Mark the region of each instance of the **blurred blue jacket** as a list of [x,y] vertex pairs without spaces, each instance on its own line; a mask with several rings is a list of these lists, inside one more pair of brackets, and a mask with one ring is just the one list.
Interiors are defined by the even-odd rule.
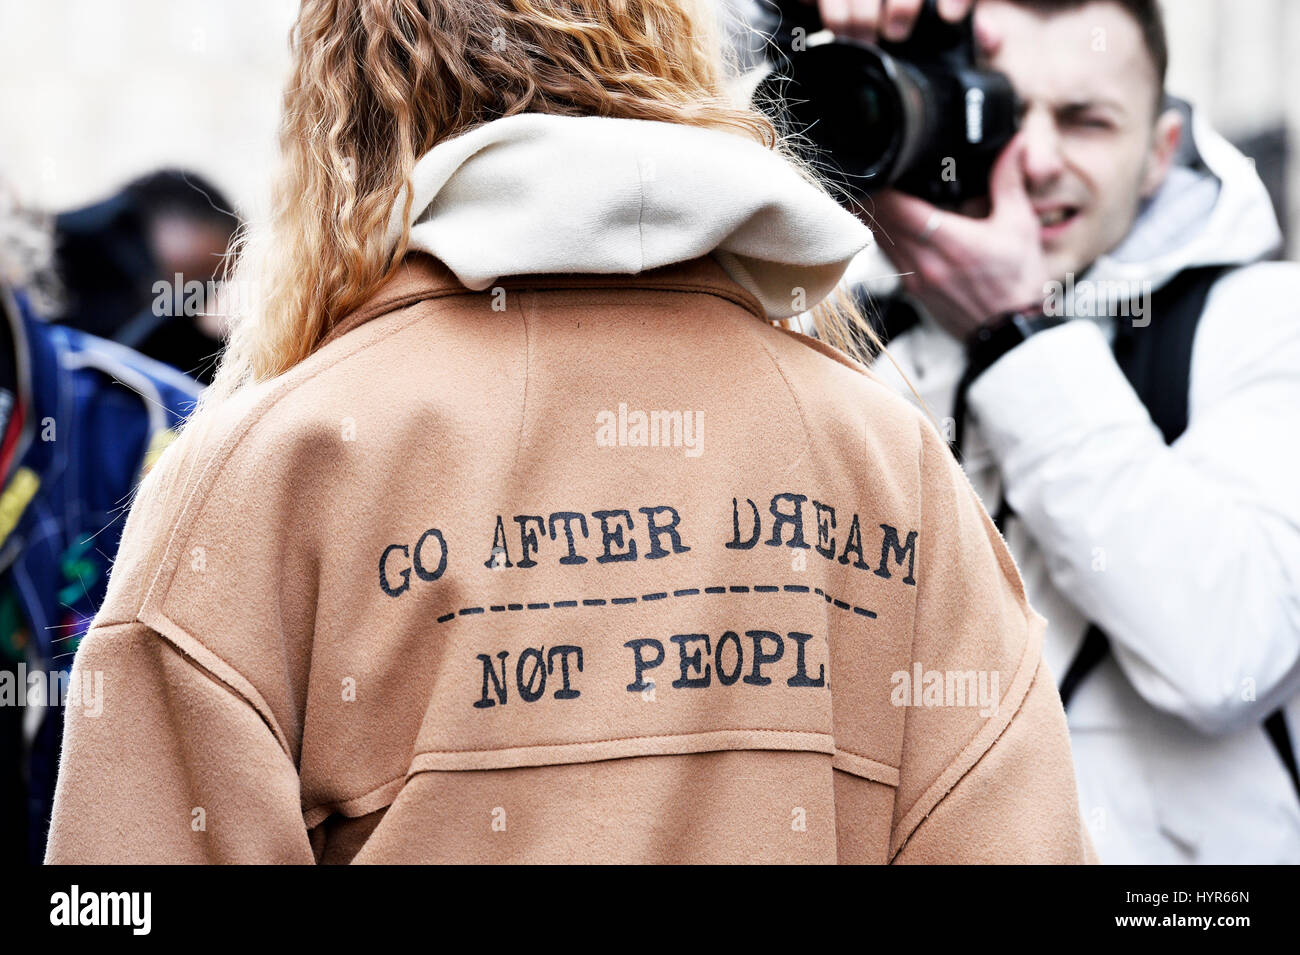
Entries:
[[[131,497],[142,475],[175,435],[175,429],[192,407],[202,388],[183,374],[120,345],[65,326],[49,324],[37,318],[25,296],[16,293],[11,323],[19,361],[19,385],[28,419],[26,445],[14,459],[0,495],[0,593],[15,604],[29,638],[26,649],[28,671],[67,672],[84,633],[104,597],[109,568],[115,556]],[[56,777],[63,718],[61,705],[46,706],[31,742],[26,791],[28,858],[37,863],[43,856]],[[24,735],[30,735],[35,721],[28,706]]]

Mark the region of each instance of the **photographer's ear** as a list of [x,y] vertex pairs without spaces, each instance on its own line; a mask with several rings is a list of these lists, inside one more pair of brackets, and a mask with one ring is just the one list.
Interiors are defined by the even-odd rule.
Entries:
[[1150,198],[1162,185],[1174,161],[1183,132],[1184,124],[1182,116],[1177,109],[1170,108],[1164,110],[1157,118],[1153,129],[1151,145],[1142,182],[1141,195],[1143,199]]

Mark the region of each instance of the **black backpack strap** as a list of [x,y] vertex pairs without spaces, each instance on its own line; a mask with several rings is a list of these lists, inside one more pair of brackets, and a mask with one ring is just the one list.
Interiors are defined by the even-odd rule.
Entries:
[[[1117,319],[1113,349],[1118,364],[1167,442],[1172,443],[1187,426],[1192,345],[1200,318],[1213,285],[1226,269],[1216,267],[1187,270],[1175,277],[1151,297],[1149,308],[1139,319],[1130,308],[1130,317]],[[1082,682],[1109,654],[1109,637],[1094,624],[1090,626],[1079,649],[1067,670],[1060,687],[1063,704],[1067,706]]]
[[1289,732],[1285,711],[1280,708],[1271,714],[1264,722],[1264,728],[1281,759],[1289,775],[1298,796],[1300,796],[1300,773],[1291,736]]
[[[1133,317],[1118,320],[1113,350],[1119,365],[1169,445],[1187,429],[1192,350],[1197,327],[1212,287],[1229,268],[1216,266],[1185,270],[1152,296],[1149,310],[1142,318],[1143,324],[1137,325]],[[1063,705],[1068,707],[1082,681],[1109,656],[1110,640],[1095,624],[1091,625],[1067,670],[1059,687]],[[1284,713],[1280,708],[1265,720],[1264,727],[1288,773],[1296,792],[1300,797],[1300,773]]]
[[[1136,314],[1138,302],[1129,310],[1130,317],[1117,319],[1113,349],[1117,362],[1167,442],[1171,443],[1185,430],[1187,423],[1192,348],[1196,330],[1213,284],[1229,269],[1225,267],[1205,267],[1183,271],[1154,294],[1142,317]],[[1013,512],[1003,495],[994,520],[1001,531]],[[1100,663],[1104,653],[1092,665]]]
[[1146,314],[1117,319],[1113,349],[1117,362],[1162,434],[1166,443],[1171,445],[1187,428],[1193,342],[1208,297],[1215,283],[1227,270],[1224,266],[1185,270],[1152,295]]
[[[1130,308],[1130,317],[1117,319],[1113,349],[1118,364],[1167,442],[1172,443],[1187,426],[1192,343],[1210,290],[1226,269],[1220,268],[1184,270],[1151,297],[1148,311],[1139,319]],[[1061,701],[1067,708],[1083,680],[1107,658],[1110,648],[1109,637],[1093,623],[1088,630],[1060,685]]]
[[1078,651],[1072,660],[1059,686],[1059,692],[1063,707],[1068,708],[1081,682],[1106,659],[1110,651],[1109,638],[1094,624],[1090,624]]

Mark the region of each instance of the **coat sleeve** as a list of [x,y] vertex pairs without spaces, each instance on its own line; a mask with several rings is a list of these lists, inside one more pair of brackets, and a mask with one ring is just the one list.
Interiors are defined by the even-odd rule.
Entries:
[[312,863],[314,859],[301,812],[298,777],[294,765],[274,733],[252,705],[229,686],[147,626],[138,622],[93,628],[82,643],[71,676],[62,753],[46,859],[51,864],[190,863]]
[[890,701],[906,707],[903,745],[891,843],[891,857],[895,863],[1081,863],[1097,861],[1081,816],[1064,711],[1041,653],[1045,620],[1028,605],[1015,563],[962,471],[937,433],[923,421],[921,526],[917,543],[915,628],[912,645],[913,684]]
[[999,462],[1007,499],[1044,552],[1048,571],[1056,587],[1110,635],[1117,661],[1139,695],[1208,733],[1229,733],[1260,720],[1300,688],[1300,446],[1295,410],[1300,404],[1300,324],[1294,320],[1300,269],[1287,263],[1268,263],[1241,270],[1217,282],[1194,342],[1188,429],[1173,445],[1166,445],[1095,324],[1082,319],[1036,336],[1004,357],[976,381],[970,392],[971,407]]

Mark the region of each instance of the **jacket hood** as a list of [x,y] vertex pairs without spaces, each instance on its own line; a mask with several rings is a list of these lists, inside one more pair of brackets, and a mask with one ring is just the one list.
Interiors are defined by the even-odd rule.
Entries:
[[[787,318],[815,305],[835,288],[854,256],[873,241],[870,230],[826,193],[803,179],[784,158],[756,143],[727,132],[663,122],[615,118],[522,114],[490,122],[436,146],[418,161],[413,171],[410,247],[440,259],[468,289],[483,290],[503,276],[555,273],[635,273],[711,254],[732,279],[756,297],[771,319]],[[400,236],[405,203],[398,201],[390,218],[388,238],[394,245]]]
[[1201,266],[1244,265],[1267,258],[1279,248],[1283,237],[1269,195],[1252,162],[1212,128],[1198,110],[1177,99],[1173,104],[1184,113],[1185,128],[1178,159],[1158,192],[1144,204],[1128,236],[1114,250],[1098,259],[1085,276],[1092,281],[1148,282],[1156,289],[1182,270]]

